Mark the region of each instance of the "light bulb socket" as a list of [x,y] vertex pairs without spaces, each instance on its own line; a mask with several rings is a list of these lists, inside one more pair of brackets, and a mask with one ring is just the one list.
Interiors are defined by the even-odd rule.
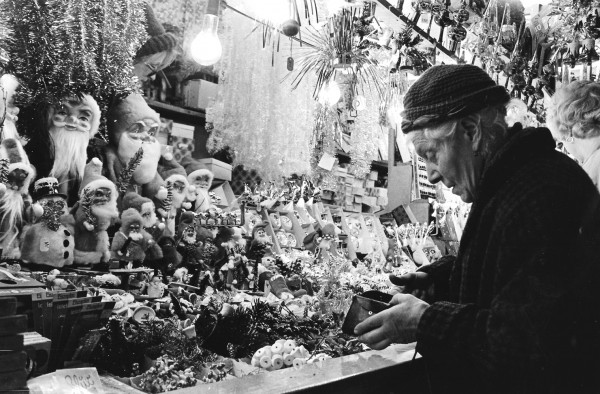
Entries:
[[206,14],[216,15],[218,16],[219,15],[220,5],[220,0],[209,0],[207,3],[206,10]]

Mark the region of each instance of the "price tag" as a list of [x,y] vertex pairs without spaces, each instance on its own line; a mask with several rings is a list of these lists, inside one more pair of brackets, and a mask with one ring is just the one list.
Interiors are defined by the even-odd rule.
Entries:
[[28,387],[31,392],[40,393],[54,393],[58,392],[68,394],[103,394],[104,391],[98,374],[96,368],[79,368],[75,369],[64,369],[32,379],[28,381]]

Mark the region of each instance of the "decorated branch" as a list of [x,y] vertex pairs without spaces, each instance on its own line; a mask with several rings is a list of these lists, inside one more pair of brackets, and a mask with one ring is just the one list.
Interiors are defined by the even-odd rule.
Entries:
[[125,168],[121,172],[118,177],[118,189],[121,194],[126,193],[130,185],[131,179],[135,171],[141,162],[143,158],[143,148],[140,148],[129,161]]

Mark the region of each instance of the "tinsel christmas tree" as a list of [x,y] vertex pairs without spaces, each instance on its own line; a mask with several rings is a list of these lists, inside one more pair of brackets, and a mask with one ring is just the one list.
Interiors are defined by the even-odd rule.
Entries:
[[[48,105],[57,105],[61,99],[87,93],[96,99],[102,112],[102,121],[112,100],[124,97],[137,90],[137,79],[133,74],[132,61],[137,51],[147,38],[143,0],[81,0],[77,1],[51,0],[42,1],[32,0],[7,0],[0,3],[0,26],[6,26],[6,37],[0,37],[0,52],[7,54],[10,60],[5,70],[15,75],[22,83],[21,89],[16,98],[16,103],[21,109],[19,116],[19,132],[28,137],[35,136],[44,120],[42,115]],[[106,129],[102,123],[101,133]]]
[[140,148],[129,161],[125,168],[121,172],[118,177],[117,184],[119,192],[122,194],[126,193],[130,185],[130,182],[134,172],[137,168],[141,162],[143,157],[143,148]]
[[49,230],[56,231],[60,228],[60,218],[63,214],[64,202],[62,201],[53,201],[51,200],[46,202],[44,206],[44,211],[41,220],[46,226]]

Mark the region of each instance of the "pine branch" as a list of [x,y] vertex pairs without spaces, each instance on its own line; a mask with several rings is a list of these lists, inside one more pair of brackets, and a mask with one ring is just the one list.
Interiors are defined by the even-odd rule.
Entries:
[[89,190],[85,192],[83,199],[81,203],[83,212],[85,215],[85,220],[84,224],[89,231],[93,230],[97,224],[97,218],[93,214],[91,210],[92,201],[92,197],[93,191]]
[[6,183],[7,181],[9,170],[8,171],[9,163],[8,159],[0,159],[0,183]]
[[172,207],[173,197],[173,185],[171,182],[167,182],[166,187],[167,191],[167,195],[166,199],[162,201],[162,207],[167,213],[171,211]]
[[129,161],[127,165],[121,172],[118,177],[117,185],[120,193],[122,194],[126,193],[130,185],[131,179],[135,171],[141,162],[143,157],[143,148],[139,148],[139,149]]

